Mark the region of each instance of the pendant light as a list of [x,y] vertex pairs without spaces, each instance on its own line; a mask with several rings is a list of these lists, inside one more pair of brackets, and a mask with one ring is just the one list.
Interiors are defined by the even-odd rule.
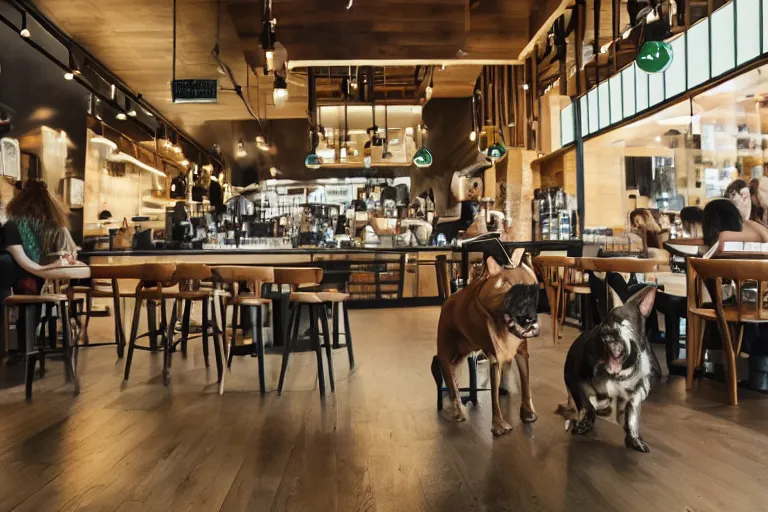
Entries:
[[288,98],[288,94],[287,83],[285,78],[275,73],[274,79],[273,100],[276,107],[281,107],[287,102]]
[[495,141],[492,145],[488,147],[487,152],[487,156],[492,160],[490,161],[496,162],[503,158],[506,154],[506,149],[503,143],[503,136],[500,131],[497,130],[497,134],[502,135],[502,141],[500,142],[494,137]]
[[384,107],[385,129],[385,133],[383,143],[382,159],[387,159],[393,156],[388,149],[389,145],[388,132],[388,109],[387,100],[386,77],[386,68],[383,68],[383,75],[384,97]]
[[19,33],[22,38],[30,38],[31,34],[27,27],[27,14],[26,12],[22,12],[22,25],[21,29]]
[[235,153],[235,158],[239,159],[244,158],[247,156],[247,152],[245,148],[243,140],[242,139],[238,142]]
[[426,124],[421,131],[422,135],[422,141],[421,148],[417,150],[413,157],[412,162],[417,168],[428,168],[432,165],[433,161],[433,157],[431,153],[425,146],[425,139],[424,135],[426,131]]
[[323,163],[322,159],[317,155],[316,150],[318,143],[318,137],[314,121],[316,113],[315,80],[313,72],[313,68],[308,68],[307,74],[308,86],[308,111],[310,126],[311,126],[309,134],[311,151],[305,158],[304,165],[309,169],[315,170],[320,168]]
[[636,58],[636,63],[639,68],[647,73],[661,73],[667,70],[670,66],[674,58],[674,53],[670,44],[664,41],[645,41],[640,50]]

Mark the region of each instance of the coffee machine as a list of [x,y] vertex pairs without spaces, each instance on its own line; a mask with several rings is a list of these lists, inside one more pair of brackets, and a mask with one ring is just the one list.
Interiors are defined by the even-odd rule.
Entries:
[[560,241],[578,238],[578,216],[575,198],[566,194],[562,187],[551,187],[534,190],[534,199],[532,203],[532,226],[533,240],[537,241],[544,240],[553,240]]

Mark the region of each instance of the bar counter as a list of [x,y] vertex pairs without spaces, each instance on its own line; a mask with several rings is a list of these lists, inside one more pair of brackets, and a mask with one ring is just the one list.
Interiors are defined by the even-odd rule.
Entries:
[[[337,285],[351,294],[357,307],[375,307],[438,304],[442,299],[439,292],[436,261],[440,258],[458,265],[459,276],[465,277],[470,260],[479,260],[481,255],[461,247],[442,246],[438,247],[356,248],[344,249],[306,248],[284,249],[168,249],[146,250],[102,250],[84,251],[80,253],[81,259],[90,264],[132,264],[148,262],[177,261],[205,263],[212,265],[316,266],[324,269],[324,283]],[[583,243],[579,240],[563,241],[502,242],[507,252],[522,247],[534,254],[550,251],[567,251],[569,255],[579,256]]]

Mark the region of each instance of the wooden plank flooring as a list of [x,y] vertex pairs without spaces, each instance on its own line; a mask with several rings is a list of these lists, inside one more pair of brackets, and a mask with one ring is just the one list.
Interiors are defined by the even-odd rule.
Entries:
[[[0,367],[0,511],[104,510],[109,511],[438,511],[752,511],[768,510],[768,397],[742,390],[738,408],[725,405],[725,386],[711,381],[698,382],[694,391],[686,394],[682,377],[657,383],[643,409],[641,430],[652,451],[647,456],[624,449],[622,428],[601,420],[593,437],[579,439],[563,431],[563,419],[553,413],[565,396],[561,369],[568,346],[577,332],[567,328],[560,346],[552,347],[548,316],[542,315],[545,332],[532,342],[532,381],[539,421],[530,427],[519,424],[517,399],[502,399],[508,420],[517,428],[497,440],[490,433],[490,396],[482,394],[479,408],[469,408],[469,422],[456,425],[434,411],[434,386],[429,369],[439,308],[351,311],[358,367],[350,373],[344,350],[335,354],[337,393],[321,401],[316,388],[313,354],[297,354],[292,358],[284,396],[258,394],[257,360],[237,357],[227,378],[224,397],[216,393],[215,368],[205,369],[199,343],[191,341],[189,358],[174,354],[172,388],[161,386],[161,355],[136,352],[130,382],[122,386],[122,365],[111,348],[93,348],[80,351],[81,394],[75,398],[64,381],[62,363],[50,360],[46,377],[35,381],[33,404],[24,402],[23,364]],[[267,356],[268,388],[276,388],[280,357]],[[92,340],[109,335],[110,319],[96,319],[92,325]]]

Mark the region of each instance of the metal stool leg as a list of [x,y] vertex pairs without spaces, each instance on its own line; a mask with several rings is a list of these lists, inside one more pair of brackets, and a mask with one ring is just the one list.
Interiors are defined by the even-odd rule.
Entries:
[[19,312],[24,314],[23,321],[18,323],[24,326],[24,338],[26,351],[25,358],[25,394],[27,402],[32,400],[32,385],[34,377],[34,371],[37,359],[38,353],[34,343],[36,326],[35,325],[35,305],[19,306]]
[[293,345],[297,339],[298,335],[298,326],[300,322],[300,304],[296,303],[292,309],[287,331],[289,335],[286,337],[282,361],[278,387],[278,393],[282,395],[287,370],[288,362]]
[[253,341],[256,347],[258,358],[260,392],[263,394],[266,392],[265,365],[264,356],[264,347],[261,328],[262,320],[262,306],[251,306],[251,321],[252,325]]
[[321,396],[325,396],[326,391],[325,386],[325,378],[323,366],[321,345],[319,337],[318,326],[318,307],[325,307],[321,304],[309,304],[310,322],[310,330],[311,344],[316,354],[319,388]]
[[233,307],[232,325],[231,342],[230,340],[227,368],[231,369],[232,360],[233,360],[237,329],[239,324],[238,321],[239,306],[235,305]]
[[[209,366],[209,333],[210,323],[208,303],[207,301],[203,301],[202,320],[202,343],[204,362],[207,369]],[[189,321],[191,306],[191,301],[187,301],[188,306],[185,304],[184,318],[187,336],[189,331]],[[183,353],[186,354],[186,337],[183,346]]]
[[344,304],[339,304],[339,307],[343,307],[343,316],[345,332],[346,345],[348,354],[349,364],[350,370],[355,368],[355,362],[353,346],[352,337],[350,326],[348,313],[348,309],[345,302]]
[[329,329],[326,305],[322,304],[318,308],[320,319],[320,323],[323,328],[324,338],[324,343],[328,368],[328,376],[330,383],[330,388],[332,393],[335,392],[335,380],[333,360],[333,353],[331,343],[331,338],[329,333]]
[[129,378],[132,359],[138,334],[138,329],[143,299],[142,300],[138,295],[135,300],[134,312],[132,322],[131,333],[128,345],[128,352],[126,358],[124,374],[124,380],[128,380]]
[[74,361],[73,346],[73,341],[71,335],[71,328],[68,305],[66,301],[62,301],[59,305],[59,315],[61,319],[62,327],[62,346],[64,355],[65,369],[65,373],[72,381],[74,385],[74,393],[77,395],[80,391],[79,379],[77,375],[76,368]]

